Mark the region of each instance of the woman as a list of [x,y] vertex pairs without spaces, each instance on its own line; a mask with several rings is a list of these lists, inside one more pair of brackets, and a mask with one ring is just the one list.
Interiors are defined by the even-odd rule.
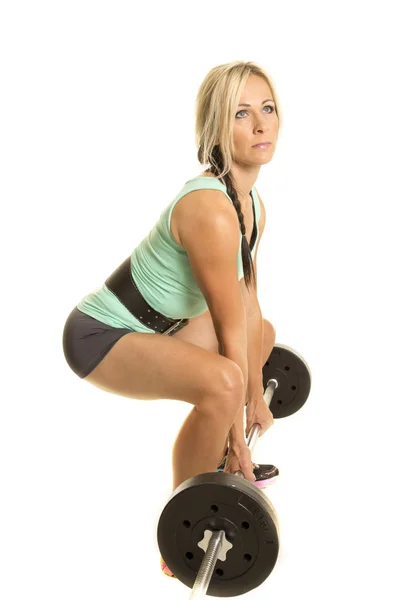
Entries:
[[[182,425],[173,447],[173,489],[190,477],[219,468],[232,473],[240,469],[246,478],[261,487],[279,473],[275,466],[265,465],[255,469],[245,440],[244,409],[246,403],[247,434],[254,422],[261,425],[261,436],[273,423],[272,415],[263,398],[262,369],[275,344],[275,331],[271,323],[262,317],[257,297],[256,256],[265,223],[265,208],[254,185],[261,167],[272,159],[279,128],[277,96],[270,79],[256,63],[236,61],[215,67],[207,74],[198,91],[196,110],[196,139],[199,163],[209,166],[201,175],[187,181],[173,201],[165,208],[155,226],[103,285],[81,300],[68,317],[63,332],[63,349],[68,364],[78,376],[103,390],[126,397],[140,399],[178,399],[192,404],[193,408]],[[256,147],[265,141],[270,145]]]

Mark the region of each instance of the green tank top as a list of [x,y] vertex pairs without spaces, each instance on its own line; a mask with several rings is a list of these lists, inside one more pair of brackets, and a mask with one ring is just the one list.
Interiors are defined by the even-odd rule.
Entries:
[[[189,180],[169,205],[164,209],[155,225],[148,234],[131,253],[131,269],[133,278],[141,294],[154,309],[172,319],[191,318],[200,315],[208,309],[206,301],[196,281],[193,276],[186,251],[176,242],[171,233],[170,227],[171,213],[176,203],[185,195],[195,190],[204,189],[217,189],[223,192],[232,203],[225,185],[219,180],[213,177],[200,176]],[[127,328],[137,332],[156,333],[133,315],[104,284],[96,288],[77,304],[77,308],[84,313],[108,325],[118,328]],[[252,233],[251,253],[253,260],[259,233],[260,205],[256,190],[253,186],[252,192],[255,227]],[[242,253],[241,248],[242,236],[238,221],[238,252],[237,257],[238,279],[243,278]]]

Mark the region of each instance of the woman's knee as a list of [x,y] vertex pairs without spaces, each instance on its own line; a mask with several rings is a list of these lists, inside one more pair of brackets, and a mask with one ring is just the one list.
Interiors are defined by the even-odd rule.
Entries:
[[263,319],[263,329],[264,339],[269,343],[273,342],[272,343],[274,344],[276,339],[276,331],[274,327],[271,322],[264,318]]
[[202,410],[213,411],[221,417],[222,413],[229,420],[236,415],[239,408],[244,401],[244,380],[243,373],[238,364],[231,360],[223,357],[223,364],[216,373],[210,374],[209,387],[210,392],[208,398],[205,398],[202,404]]

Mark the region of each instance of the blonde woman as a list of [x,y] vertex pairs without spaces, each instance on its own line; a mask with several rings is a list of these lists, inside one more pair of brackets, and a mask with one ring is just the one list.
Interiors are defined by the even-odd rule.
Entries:
[[[254,465],[244,439],[254,422],[261,425],[261,436],[273,423],[273,417],[263,398],[262,369],[274,346],[275,332],[273,325],[263,318],[257,297],[257,253],[265,224],[265,208],[255,185],[261,167],[272,159],[277,141],[280,121],[278,98],[271,79],[261,67],[252,62],[236,61],[214,67],[206,76],[199,89],[196,104],[196,140],[199,164],[207,167],[200,175],[186,181],[174,200],[166,206],[152,230],[101,286],[80,301],[67,318],[63,334],[63,348],[67,363],[79,377],[103,390],[133,399],[178,399],[194,405],[177,436],[172,453],[173,489],[190,477],[218,469],[233,473],[240,469],[247,479],[262,487],[276,477],[278,470],[272,465]],[[162,560],[164,573],[172,575]]]

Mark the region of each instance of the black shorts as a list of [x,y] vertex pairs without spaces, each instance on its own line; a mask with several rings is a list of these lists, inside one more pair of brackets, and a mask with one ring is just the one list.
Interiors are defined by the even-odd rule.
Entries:
[[100,362],[119,339],[126,334],[134,332],[132,329],[124,328],[116,328],[103,323],[92,317],[84,313],[75,307],[71,312],[66,321],[63,332],[63,349],[66,360],[71,369],[81,378],[86,377]]

